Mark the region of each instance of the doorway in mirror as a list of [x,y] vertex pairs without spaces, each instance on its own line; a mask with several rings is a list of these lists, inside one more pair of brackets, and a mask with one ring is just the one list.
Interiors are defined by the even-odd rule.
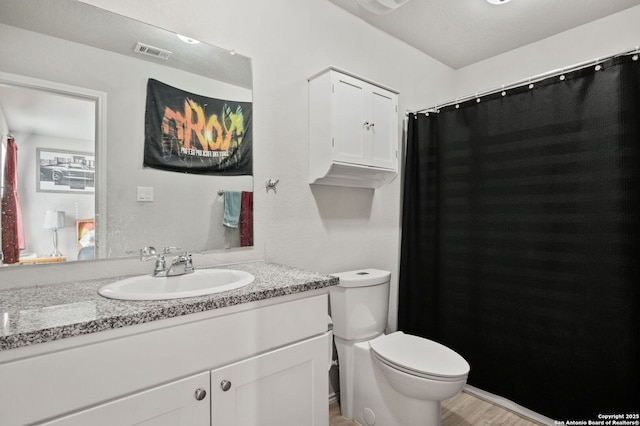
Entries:
[[[87,251],[95,251],[89,248],[81,253],[82,246],[78,237],[76,222],[81,219],[95,224],[96,208],[96,171],[96,137],[98,133],[97,106],[100,96],[87,90],[40,80],[0,73],[0,132],[6,140],[5,134],[11,132],[17,142],[17,190],[21,207],[20,219],[24,233],[24,240],[19,257],[13,264],[33,264],[63,262],[94,258],[93,252],[89,257]],[[87,247],[95,247],[96,239],[87,237],[81,242]],[[54,251],[52,244],[52,234],[56,246]],[[6,163],[0,160],[0,170]]]

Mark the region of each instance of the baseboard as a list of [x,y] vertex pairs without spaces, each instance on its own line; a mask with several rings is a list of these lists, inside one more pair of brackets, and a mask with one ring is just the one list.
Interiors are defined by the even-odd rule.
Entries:
[[554,420],[551,419],[541,414],[537,413],[503,397],[491,393],[472,386],[467,384],[464,388],[463,391],[505,409],[513,412],[534,422],[544,425],[555,425]]

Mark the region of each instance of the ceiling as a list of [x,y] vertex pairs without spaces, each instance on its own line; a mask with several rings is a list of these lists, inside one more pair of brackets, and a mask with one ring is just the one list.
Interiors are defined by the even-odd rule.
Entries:
[[0,108],[4,113],[7,122],[11,131],[18,133],[44,135],[65,138],[93,141],[95,136],[95,105],[93,101],[65,96],[50,92],[0,84]]
[[[177,38],[175,33],[74,0],[19,0],[0,0],[0,23],[87,45],[143,60],[183,70],[245,88],[252,88],[251,60],[243,55],[205,43],[187,44]],[[169,51],[169,59],[165,60],[139,54],[134,52],[134,48],[138,42]]]
[[455,69],[460,68],[537,41],[640,4],[640,0],[516,0],[500,5],[493,5],[484,0],[411,0],[394,11],[382,16],[372,13],[359,5],[357,0],[328,0],[383,31],[405,42],[437,60]]

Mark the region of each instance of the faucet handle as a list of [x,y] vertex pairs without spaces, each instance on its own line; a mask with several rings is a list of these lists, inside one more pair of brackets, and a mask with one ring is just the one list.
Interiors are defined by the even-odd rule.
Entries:
[[154,247],[152,246],[145,246],[144,248],[140,249],[140,254],[145,256],[154,255],[156,254],[156,251]]
[[139,250],[140,260],[145,261],[155,259],[158,257],[157,253],[154,247],[150,246],[147,246]]
[[184,261],[185,273],[190,273],[195,271],[195,269],[193,263],[192,254],[194,253],[189,252],[185,252],[179,257]]
[[164,247],[162,250],[162,254],[171,254],[175,251],[177,251],[181,250],[181,248],[176,246],[167,246],[169,247]]
[[163,254],[156,254],[154,249],[153,252],[155,254],[144,255],[140,257],[140,260],[143,261],[155,260],[153,276],[162,276],[166,271],[166,262],[165,258]]

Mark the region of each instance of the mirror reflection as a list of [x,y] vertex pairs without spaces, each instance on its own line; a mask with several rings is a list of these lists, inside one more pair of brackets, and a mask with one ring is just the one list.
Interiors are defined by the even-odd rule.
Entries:
[[[133,255],[144,246],[166,247],[177,246],[190,251],[214,250],[252,245],[252,157],[248,163],[245,155],[252,155],[251,112],[252,92],[251,59],[207,44],[178,38],[176,34],[73,0],[0,0],[0,57],[5,58],[0,64],[0,132],[2,139],[0,162],[3,200],[2,227],[4,264],[63,262]],[[149,107],[147,84],[151,80],[162,82],[200,103],[173,101],[169,118],[160,106],[155,130],[144,124]],[[188,158],[191,169],[144,167],[145,143],[155,140],[160,147],[172,147],[165,157]],[[224,161],[240,161],[233,156],[242,144],[242,169],[221,166]],[[209,171],[194,172],[193,165],[206,163]]]

